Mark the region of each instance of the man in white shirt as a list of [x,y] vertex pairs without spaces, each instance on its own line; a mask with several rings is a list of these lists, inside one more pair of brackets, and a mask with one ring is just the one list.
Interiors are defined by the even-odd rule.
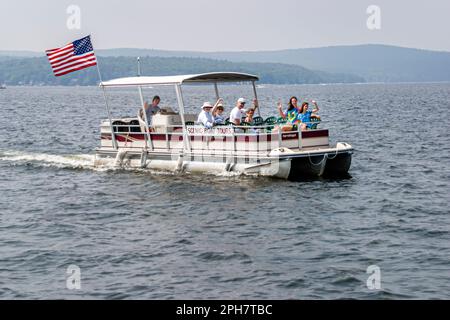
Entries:
[[243,98],[239,98],[237,102],[236,107],[232,109],[230,116],[230,122],[236,125],[240,125],[243,117],[245,116],[244,109],[246,102],[247,101]]
[[197,122],[200,124],[202,124],[207,128],[209,129],[213,127],[214,123],[214,119],[211,113],[211,111],[213,107],[210,102],[205,102],[202,107],[202,110],[199,115],[198,118]]

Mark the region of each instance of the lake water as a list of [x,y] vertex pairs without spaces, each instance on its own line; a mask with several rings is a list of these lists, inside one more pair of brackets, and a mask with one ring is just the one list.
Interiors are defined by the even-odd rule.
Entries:
[[[450,298],[450,84],[373,84],[369,85],[345,85],[263,86],[259,90],[263,116],[275,114],[277,100],[287,101],[291,95],[319,101],[320,113],[334,141],[349,142],[355,149],[350,178],[341,180],[318,180],[299,182],[240,176],[175,175],[142,171],[115,170],[111,168],[93,169],[94,150],[99,144],[99,124],[105,113],[101,90],[91,87],[10,87],[0,93],[0,298],[65,299],[79,298],[88,299],[126,298],[131,299],[308,299],[354,298],[359,299]],[[110,91],[109,98],[115,116],[135,116],[139,102],[136,90]],[[194,87],[185,91],[188,109],[198,112],[203,100],[213,100],[214,88]],[[228,112],[238,96],[251,97],[251,88],[228,86],[222,89]],[[81,269],[81,290],[70,290],[66,288],[67,269],[72,264]],[[146,96],[162,95],[162,106],[175,106],[175,94],[172,88],[157,89],[145,89]],[[366,271],[371,264],[380,267],[381,290],[369,290],[366,284],[369,275]]]

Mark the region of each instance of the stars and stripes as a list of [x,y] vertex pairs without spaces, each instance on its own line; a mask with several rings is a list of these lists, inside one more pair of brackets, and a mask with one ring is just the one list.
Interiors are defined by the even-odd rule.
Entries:
[[97,61],[89,35],[83,38],[75,41],[63,47],[47,50],[46,53],[55,76],[60,76],[79,70],[97,65]]

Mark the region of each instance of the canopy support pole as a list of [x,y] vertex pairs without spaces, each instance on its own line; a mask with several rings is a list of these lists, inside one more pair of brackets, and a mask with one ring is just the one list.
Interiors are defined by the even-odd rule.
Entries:
[[[147,131],[145,136],[148,138],[145,141],[145,147],[146,149],[149,145],[150,146],[150,150],[153,151],[153,143],[151,139],[151,136],[148,121],[146,112],[145,107],[145,103],[141,86],[139,86],[138,89],[139,92],[143,115],[144,118],[146,131]],[[140,77],[141,75],[141,70],[140,57],[137,57],[137,76]]]
[[105,89],[106,88],[102,86],[103,96],[104,96],[105,104],[107,111],[110,126],[112,141],[113,148],[117,150],[118,148],[118,147],[115,135],[114,128],[112,123],[112,119],[110,110],[109,106]]
[[257,92],[256,88],[255,81],[252,81],[252,85],[253,89],[254,97],[258,102],[258,109],[257,107],[258,112],[258,116],[261,116],[260,109],[260,103],[258,99]]
[[190,153],[191,149],[191,145],[189,136],[187,131],[185,119],[184,114],[184,104],[182,92],[180,84],[175,85],[175,86],[177,97],[180,114],[181,120],[182,121],[183,133],[184,148],[188,150]]
[[145,104],[143,95],[142,88],[140,85],[138,88],[141,102],[143,115],[145,123],[146,133],[146,138],[147,136],[146,143],[146,147],[150,146],[150,150],[153,151],[153,143],[151,137],[150,130],[149,126],[146,112],[145,108]]

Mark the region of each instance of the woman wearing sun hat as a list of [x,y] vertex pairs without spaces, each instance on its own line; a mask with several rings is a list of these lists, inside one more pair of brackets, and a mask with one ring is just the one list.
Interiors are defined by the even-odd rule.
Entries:
[[201,124],[207,128],[212,128],[214,124],[214,119],[212,115],[211,111],[213,107],[210,102],[204,102],[202,108],[202,110],[199,115],[198,118],[197,122],[200,124]]

